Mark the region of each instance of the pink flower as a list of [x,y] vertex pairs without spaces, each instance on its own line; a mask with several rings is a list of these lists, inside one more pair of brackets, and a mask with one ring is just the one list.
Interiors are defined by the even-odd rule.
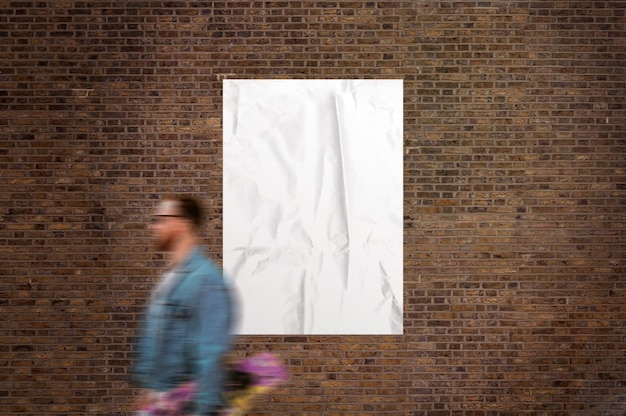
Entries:
[[288,372],[286,367],[280,359],[275,354],[268,352],[263,352],[244,359],[239,363],[238,368],[239,370],[250,374],[253,386],[273,386],[284,381],[288,380]]

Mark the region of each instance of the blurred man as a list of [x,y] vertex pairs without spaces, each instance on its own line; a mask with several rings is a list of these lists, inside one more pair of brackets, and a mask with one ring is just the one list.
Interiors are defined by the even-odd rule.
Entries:
[[222,273],[214,263],[204,255],[199,234],[202,217],[201,207],[196,199],[185,197],[164,199],[160,204],[153,218],[152,230],[157,249],[168,253],[169,265],[152,295],[139,341],[138,357],[135,369],[136,378],[146,390],[142,396],[138,415],[156,414],[161,406],[177,407],[179,415],[216,415],[222,405],[221,392],[225,374],[223,359],[230,347],[232,312],[231,298]]

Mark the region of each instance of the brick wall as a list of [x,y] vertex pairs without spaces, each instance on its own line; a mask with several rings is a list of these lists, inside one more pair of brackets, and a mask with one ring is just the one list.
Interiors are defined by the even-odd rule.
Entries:
[[259,405],[252,415],[577,415],[622,415],[626,411],[625,194],[626,2],[620,1],[54,1],[0,1],[0,365],[0,415],[130,415],[135,387],[128,382],[135,326],[163,261],[150,248],[146,226],[150,209],[161,195],[174,191],[198,193],[209,203],[209,220],[205,233],[213,255],[219,258],[221,247],[221,83],[224,78],[400,78],[405,80],[405,330],[403,336],[242,337],[235,346],[238,355],[268,349],[279,352],[289,363],[292,381]]

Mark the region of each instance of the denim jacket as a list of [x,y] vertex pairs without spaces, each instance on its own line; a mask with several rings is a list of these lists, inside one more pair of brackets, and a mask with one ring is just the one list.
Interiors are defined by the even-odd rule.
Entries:
[[196,247],[187,259],[175,271],[174,281],[165,293],[156,293],[150,303],[138,344],[138,355],[135,370],[135,377],[142,387],[158,391],[166,391],[188,381],[194,381],[198,383],[199,392],[194,402],[194,414],[208,414],[222,403],[221,394],[224,375],[223,358],[230,347],[231,337],[232,305],[229,291],[224,281],[222,273],[215,264],[202,254],[201,248]]

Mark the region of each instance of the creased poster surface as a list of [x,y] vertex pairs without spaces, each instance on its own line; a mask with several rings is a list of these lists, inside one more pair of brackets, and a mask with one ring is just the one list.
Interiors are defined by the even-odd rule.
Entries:
[[223,85],[224,107],[224,202],[223,265],[238,294],[240,319],[236,332],[242,334],[402,334],[403,292],[403,171],[402,167],[403,89],[402,80],[225,80]]

